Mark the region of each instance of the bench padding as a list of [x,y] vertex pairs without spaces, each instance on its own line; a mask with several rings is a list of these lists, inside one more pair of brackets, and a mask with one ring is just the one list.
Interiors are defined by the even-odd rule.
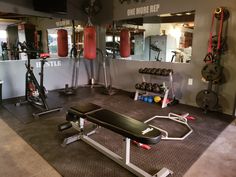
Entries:
[[[142,122],[126,116],[104,109],[103,109],[90,114],[86,116],[88,120],[101,126],[111,130],[125,137],[127,137],[133,140],[146,144],[154,144],[158,143],[161,139],[161,132],[153,128]],[[150,131],[145,134],[142,132],[148,129],[152,129],[152,131]]]
[[72,122],[78,121],[80,117],[83,118],[85,118],[87,113],[95,111],[101,109],[101,107],[97,105],[90,103],[81,103],[77,104],[77,105],[70,108],[67,113],[66,118],[67,121],[74,121]]
[[91,103],[80,103],[75,106],[71,107],[72,110],[76,111],[81,114],[86,114],[93,111],[100,109],[101,107],[95,104]]
[[71,108],[68,110],[67,117],[67,121],[78,121],[80,117],[81,118],[85,119],[98,125],[104,127],[121,135],[144,144],[154,144],[158,143],[161,139],[161,132],[158,130],[153,128],[147,124],[137,120],[129,117],[109,110],[103,109],[99,106],[91,103],[81,103]]

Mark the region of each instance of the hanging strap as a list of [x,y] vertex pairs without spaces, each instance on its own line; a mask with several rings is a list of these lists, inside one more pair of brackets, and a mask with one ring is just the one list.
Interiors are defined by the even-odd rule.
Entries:
[[221,13],[220,24],[220,28],[218,34],[218,38],[217,51],[219,51],[221,47],[221,42],[222,36],[223,26],[224,16],[224,12],[222,8],[221,9]]
[[212,40],[213,32],[214,24],[215,14],[213,13],[212,17],[212,21],[210,33],[208,47],[208,53],[212,53],[213,52],[212,48],[213,38]]
[[[220,13],[220,26],[218,34],[217,49],[218,50],[220,50],[221,46],[221,38],[223,29],[224,13],[222,8],[219,9],[221,9],[219,13]],[[208,46],[208,53],[213,53],[212,42],[213,44],[213,38],[212,40],[213,35],[215,16],[215,10],[212,16],[212,21],[210,34]]]

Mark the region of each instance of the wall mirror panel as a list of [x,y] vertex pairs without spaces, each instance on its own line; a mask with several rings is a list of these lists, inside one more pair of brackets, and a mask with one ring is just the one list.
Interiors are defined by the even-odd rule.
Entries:
[[[195,10],[190,11],[182,12],[171,14],[164,14],[157,16],[138,18],[119,21],[114,22],[114,24],[107,27],[106,36],[106,49],[107,55],[113,56],[113,58],[120,59],[140,60],[145,61],[171,62],[182,63],[187,63],[191,62],[192,54],[192,45],[194,29],[194,24]],[[130,52],[131,56],[126,58],[121,58],[119,54],[120,36],[120,31],[125,28],[129,30],[130,34],[130,43],[131,47]]]
[[[39,53],[49,53],[51,58],[70,57],[70,52],[73,46],[79,53],[79,49],[82,48],[83,42],[83,28],[80,23],[74,20],[74,28],[71,20],[56,18],[38,17],[34,16],[24,15],[9,13],[0,12],[0,61],[26,60],[29,58],[31,59],[35,59],[39,58]],[[58,41],[57,43],[58,35],[58,30],[65,30],[67,37],[67,42],[65,50],[67,51],[63,56],[59,56],[58,51]]]

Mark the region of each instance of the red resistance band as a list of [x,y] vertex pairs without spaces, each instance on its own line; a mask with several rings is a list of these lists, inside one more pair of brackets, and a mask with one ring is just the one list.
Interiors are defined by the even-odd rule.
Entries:
[[[214,24],[215,16],[215,12],[214,10],[212,17],[212,21],[210,34],[208,46],[208,53],[205,58],[204,61],[207,62],[213,63],[214,58],[213,51],[213,46],[212,48],[213,40],[213,32]],[[220,12],[220,28],[218,34],[217,49],[217,53],[218,55],[221,48],[221,40],[223,28],[224,14],[223,8],[219,8],[221,9]]]

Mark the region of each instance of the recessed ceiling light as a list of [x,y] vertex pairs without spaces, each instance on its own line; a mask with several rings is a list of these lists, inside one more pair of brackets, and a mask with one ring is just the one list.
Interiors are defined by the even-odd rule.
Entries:
[[160,17],[168,17],[172,15],[169,13],[167,14],[161,14]]

